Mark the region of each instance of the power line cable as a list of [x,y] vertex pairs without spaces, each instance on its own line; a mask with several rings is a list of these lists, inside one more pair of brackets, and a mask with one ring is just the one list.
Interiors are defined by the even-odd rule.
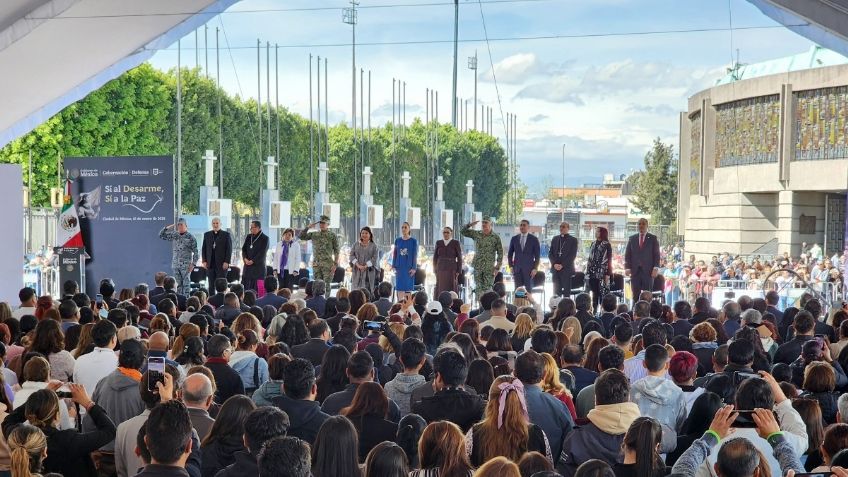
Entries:
[[[230,46],[227,33],[223,21],[223,17],[218,17],[221,28],[225,41],[225,46],[233,68],[236,81],[239,92],[242,98],[248,97],[244,93],[241,86],[237,68],[234,59],[231,46]],[[249,125],[249,130],[257,146],[260,147],[259,143],[259,139],[253,129],[252,124],[252,119],[248,113],[247,118]]]
[[486,44],[488,55],[490,61],[491,71],[495,87],[499,109],[505,136],[508,140],[509,137],[504,119],[503,107],[495,70],[491,48],[488,38],[487,28],[483,8],[482,1],[478,0],[483,29],[486,40]]
[[[527,36],[463,39],[459,39],[458,43],[481,43],[515,41],[530,41],[564,39],[576,39],[614,37],[640,36],[678,34],[687,34],[721,32],[729,31],[729,27],[677,29],[671,30],[654,30],[619,32],[608,32],[581,34],[558,34]],[[439,44],[452,43],[454,39],[437,40],[418,40],[357,42],[357,47],[364,46],[419,45],[424,44]],[[351,42],[342,42],[340,43],[308,44],[280,44],[279,48],[314,48],[351,47]],[[799,24],[750,26],[734,27],[733,31],[750,30],[762,30],[809,26],[809,22]],[[248,49],[255,49],[255,45],[250,46],[232,46],[229,48],[235,50]],[[173,48],[157,49],[157,51],[177,51]],[[191,50],[190,46],[182,50]]]

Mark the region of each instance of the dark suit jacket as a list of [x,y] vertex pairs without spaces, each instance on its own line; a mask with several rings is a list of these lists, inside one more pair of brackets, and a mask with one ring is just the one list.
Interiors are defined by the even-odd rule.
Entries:
[[216,308],[223,306],[224,302],[224,297],[225,293],[216,293],[208,298],[207,303],[211,305]]
[[521,248],[521,234],[514,235],[510,242],[507,257],[509,266],[514,269],[530,271],[538,267],[540,260],[540,244],[538,238],[534,235],[528,233],[524,249]]
[[250,234],[246,235],[242,250],[242,257],[254,261],[253,265],[245,265],[241,275],[245,279],[261,280],[265,278],[266,272],[266,259],[269,243],[268,236],[261,231],[252,243],[254,237]]
[[563,235],[557,235],[552,239],[548,257],[552,266],[558,264],[563,265],[563,271],[570,272],[573,276],[574,272],[574,263],[578,248],[578,243],[577,239],[569,234]]
[[[209,268],[221,269],[224,262],[229,263],[232,256],[232,242],[231,235],[227,232],[223,230],[218,230],[217,237],[211,230],[204,233],[201,253],[202,261],[207,262]],[[213,258],[213,249],[214,251],[214,261]]]
[[645,273],[650,273],[652,269],[660,266],[660,250],[658,238],[650,233],[646,233],[643,246],[640,249],[639,242],[639,233],[633,235],[629,238],[625,253],[625,269],[631,270],[631,273],[636,273],[640,270]]
[[302,358],[311,362],[313,366],[317,366],[321,364],[324,355],[329,348],[326,342],[319,338],[312,338],[306,342],[291,348],[292,355],[296,358]]

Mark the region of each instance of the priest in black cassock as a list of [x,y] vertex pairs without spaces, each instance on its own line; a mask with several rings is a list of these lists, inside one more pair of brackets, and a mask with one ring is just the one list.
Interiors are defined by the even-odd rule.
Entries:
[[232,255],[232,240],[229,232],[221,229],[221,220],[217,216],[211,221],[212,230],[204,232],[201,255],[203,267],[207,270],[208,285],[210,293],[214,293],[215,280],[218,278],[225,278],[228,270]]
[[261,231],[261,223],[258,221],[252,221],[250,227],[250,233],[246,237],[242,249],[243,269],[241,282],[246,290],[257,290],[257,281],[264,279],[266,274],[266,256],[269,245],[269,238]]

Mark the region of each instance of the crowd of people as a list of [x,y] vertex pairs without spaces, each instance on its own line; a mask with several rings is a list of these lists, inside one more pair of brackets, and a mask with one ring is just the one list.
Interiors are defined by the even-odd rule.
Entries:
[[[38,296],[33,288],[21,288],[16,305],[0,303],[0,476],[29,477],[36,475],[92,476],[475,477],[705,477],[794,476],[813,471],[848,476],[848,302],[831,308],[809,293],[788,304],[776,290],[755,299],[744,296],[713,303],[707,293],[674,301],[655,294],[651,283],[664,272],[662,249],[643,221],[624,249],[623,273],[631,278],[632,306],[609,289],[616,259],[605,232],[600,230],[586,258],[586,291],[571,289],[578,245],[564,222],[548,250],[556,296],[540,304],[529,287],[539,271],[540,247],[524,223],[505,254],[487,219],[479,231],[468,224],[459,233],[475,241],[475,303],[464,302],[457,293],[457,273],[463,262],[448,228],[435,262],[443,271],[432,294],[415,283],[417,244],[406,226],[394,249],[393,266],[400,279],[392,283],[372,273],[376,258],[370,231],[364,227],[349,259],[355,271],[348,286],[331,289],[340,261],[338,243],[323,218],[303,231],[285,230],[268,273],[265,267],[268,241],[256,221],[241,250],[248,268],[239,283],[226,279],[231,241],[218,226],[205,237],[199,254],[183,223],[162,230],[162,238],[173,242],[174,274],[156,273],[153,283],[118,289],[111,279],[102,279],[93,300],[73,281],[64,282],[61,297]],[[313,241],[316,275],[308,277],[288,265],[297,255],[295,238]],[[198,258],[211,272],[210,290],[186,288],[186,273]],[[513,294],[496,278],[504,260],[518,279]],[[806,266],[817,266],[824,258],[809,258]]]
[[507,295],[502,283],[495,283],[474,308],[446,289],[433,299],[423,290],[397,297],[388,281],[369,288],[341,288],[331,297],[323,280],[302,280],[293,288],[282,287],[274,275],[262,279],[264,294],[218,277],[212,293],[179,294],[175,278],[158,272],[153,289],[143,284],[118,291],[110,279],[103,280],[94,301],[68,281],[61,297],[36,296],[34,289],[22,288],[17,305],[0,304],[0,356],[2,360],[0,475],[129,476],[500,476],[784,476],[809,471],[842,473],[848,458],[848,376],[848,304],[824,316],[821,302],[809,296],[781,312],[776,292],[755,300],[744,297],[713,305],[706,297],[666,305],[647,291],[630,307],[607,293],[594,313],[590,294],[553,299],[545,309],[528,294]]

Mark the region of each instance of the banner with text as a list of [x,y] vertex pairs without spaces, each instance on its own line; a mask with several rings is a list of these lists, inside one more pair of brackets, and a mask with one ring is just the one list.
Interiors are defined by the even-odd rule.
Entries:
[[131,288],[143,281],[153,286],[153,274],[158,271],[171,272],[171,243],[159,239],[158,234],[162,227],[174,222],[174,191],[173,158],[169,156],[132,156],[128,157],[85,157],[65,158],[64,165],[71,182],[71,193],[76,206],[86,250],[90,257],[86,264],[86,291],[91,296],[97,293],[99,281],[103,278],[112,278],[116,285],[116,292],[122,288]]

